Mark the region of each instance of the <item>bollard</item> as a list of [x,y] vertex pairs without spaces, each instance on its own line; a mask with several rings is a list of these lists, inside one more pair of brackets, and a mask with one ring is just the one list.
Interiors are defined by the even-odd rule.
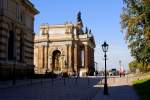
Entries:
[[78,81],[78,77],[75,77],[75,85],[77,85]]
[[31,86],[33,82],[32,81],[32,77],[30,80],[30,81]]
[[54,80],[52,76],[51,81],[52,84],[51,84],[53,88],[54,83]]
[[13,69],[13,74],[12,85],[15,85],[16,83],[16,73],[15,64],[14,62]]
[[31,86],[33,82],[32,81],[32,72],[31,75],[30,80]]
[[43,80],[41,75],[41,88],[43,85]]
[[66,78],[64,76],[64,87],[66,84]]
[[90,80],[89,77],[87,77],[88,81],[88,86],[90,84]]

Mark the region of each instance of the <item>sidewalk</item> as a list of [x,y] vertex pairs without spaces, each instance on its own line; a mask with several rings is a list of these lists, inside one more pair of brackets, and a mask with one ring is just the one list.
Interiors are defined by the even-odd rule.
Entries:
[[[51,80],[49,77],[49,79],[45,79],[43,78],[41,79],[31,79],[19,80],[15,80],[15,84],[14,86],[12,80],[4,81],[0,81],[0,89],[4,89],[17,87],[21,86],[30,85],[42,83],[41,84],[43,83]],[[59,79],[57,78],[55,79],[53,80],[55,80]]]
[[108,85],[109,89],[108,87],[109,95],[107,96],[103,95],[103,87],[99,92],[92,100],[139,100],[138,96],[137,95],[132,87],[132,86],[129,85],[130,83],[126,77],[122,78],[116,77],[118,78],[113,79],[113,78],[108,80],[108,83],[109,87]]
[[[50,81],[53,79],[49,78],[41,78],[43,79],[40,78],[38,79],[29,79],[19,80],[15,80],[15,84],[14,86],[12,80],[4,81],[0,81],[0,89],[5,89],[15,87],[27,85],[40,84],[44,84],[42,83]],[[55,81],[63,78],[59,77],[57,78],[53,78],[54,82]],[[89,78],[95,78],[95,76],[89,76]]]

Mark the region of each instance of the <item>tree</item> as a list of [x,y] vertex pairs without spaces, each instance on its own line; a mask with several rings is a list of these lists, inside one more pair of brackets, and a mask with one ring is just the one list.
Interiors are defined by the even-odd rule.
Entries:
[[134,60],[129,63],[129,68],[131,72],[135,73],[137,69],[141,72],[145,72],[150,71],[150,65],[146,66],[145,66],[141,63],[140,63],[136,60]]
[[137,63],[135,59],[133,62],[132,60],[129,64],[129,68],[131,72],[135,73],[137,71],[135,70],[139,68],[137,68]]
[[131,50],[131,54],[138,62],[144,64],[141,66],[148,66],[150,63],[150,0],[123,0],[124,2],[124,6],[121,15],[121,26],[122,30],[125,34],[125,38],[128,44],[128,46]]

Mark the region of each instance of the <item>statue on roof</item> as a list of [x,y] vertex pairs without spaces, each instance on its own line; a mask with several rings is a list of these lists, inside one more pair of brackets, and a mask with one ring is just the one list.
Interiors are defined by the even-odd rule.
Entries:
[[88,36],[91,37],[92,37],[92,33],[91,28],[88,32]]
[[85,31],[85,33],[88,34],[88,28],[86,26]]
[[81,16],[81,12],[79,11],[77,14],[77,22],[82,22]]
[[78,22],[81,26],[82,28],[83,26],[83,25],[81,17],[81,13],[80,10],[77,14],[77,24]]
[[91,29],[89,30],[89,34],[92,34]]

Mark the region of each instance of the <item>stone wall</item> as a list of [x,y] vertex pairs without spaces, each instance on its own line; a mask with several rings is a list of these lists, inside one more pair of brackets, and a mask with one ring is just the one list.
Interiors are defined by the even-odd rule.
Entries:
[[15,64],[16,72],[17,74],[18,72],[18,76],[22,74],[26,74],[27,71],[24,71],[28,69],[32,72],[33,72],[34,65],[33,64],[33,50],[34,36],[33,27],[34,19],[34,15],[38,13],[38,12],[35,8],[30,5],[26,3],[28,0],[0,0],[1,4],[0,11],[0,23],[1,21],[0,28],[0,65],[1,71],[0,69],[1,77],[6,77],[11,76],[12,70],[12,69]]

